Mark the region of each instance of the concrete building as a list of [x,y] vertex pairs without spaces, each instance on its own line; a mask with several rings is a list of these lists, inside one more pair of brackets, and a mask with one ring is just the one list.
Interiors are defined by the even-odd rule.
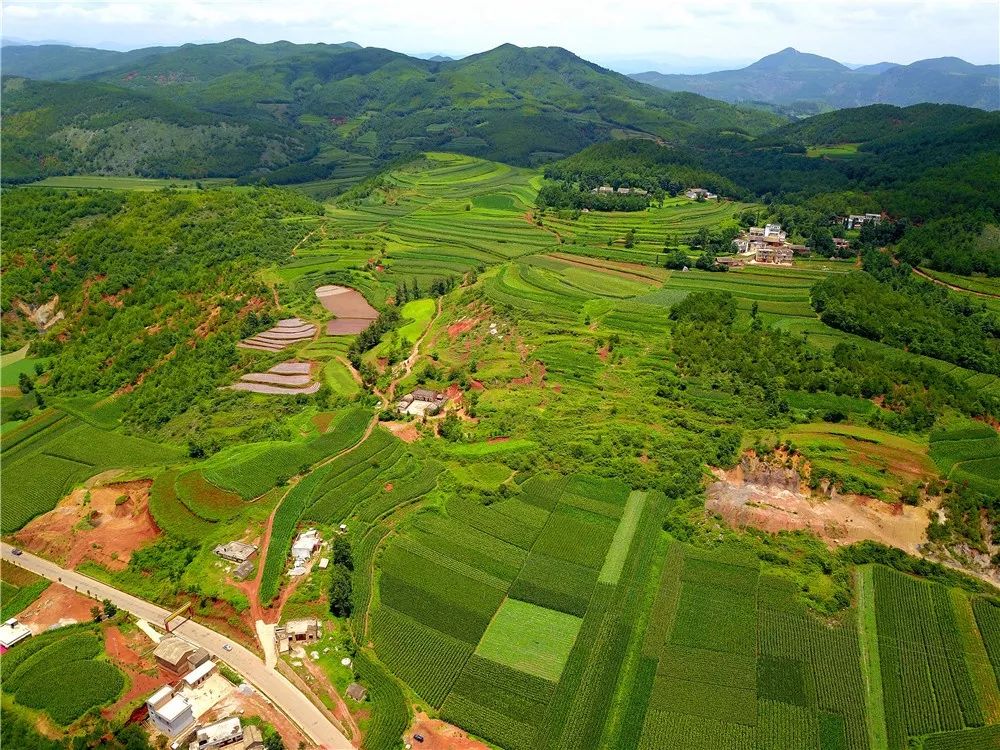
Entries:
[[755,259],[755,263],[792,263],[794,251],[789,247],[761,247],[756,250]]
[[238,717],[228,717],[197,729],[193,739],[188,746],[189,750],[211,750],[225,747],[231,750],[260,750],[263,746],[262,736],[259,729],[252,725],[243,726]]
[[397,410],[401,413],[418,416],[433,415],[439,412],[446,400],[446,394],[427,389],[417,389],[405,396],[397,403]]
[[216,672],[217,664],[209,659],[194,668],[184,676],[183,681],[187,687],[196,687],[204,683],[210,676]]
[[204,649],[192,645],[175,636],[169,636],[162,639],[153,652],[154,657],[158,665],[179,676],[184,675],[202,665],[210,660],[210,654]]
[[165,685],[146,701],[150,720],[157,729],[169,737],[173,737],[181,733],[194,724],[195,720],[191,704],[183,694],[175,694],[174,689],[169,685]]
[[16,644],[32,636],[31,630],[26,626],[21,623],[15,618],[11,618],[5,622],[0,628],[0,653],[5,652]]
[[298,536],[293,543],[292,550],[292,556],[298,566],[304,565],[312,556],[319,547],[322,542],[319,532],[315,529],[309,529]]
[[304,619],[287,621],[284,625],[275,626],[275,641],[279,653],[287,653],[293,646],[317,641],[321,636],[319,624],[317,618],[308,618]]
[[346,691],[347,696],[358,702],[362,702],[366,700],[367,694],[367,690],[363,686],[356,682],[349,685]]
[[243,581],[249,576],[254,569],[254,564],[252,560],[246,560],[238,565],[233,572],[233,578],[238,581]]
[[709,200],[716,199],[718,195],[699,187],[691,188],[685,191],[685,196],[690,199],[695,200],[702,199]]
[[240,541],[233,541],[223,545],[219,545],[214,548],[214,552],[222,558],[238,563],[243,563],[250,559],[257,551],[257,545],[245,543]]
[[876,225],[880,224],[881,220],[881,214],[875,213],[867,213],[863,215],[849,215],[844,220],[844,225],[846,229],[859,229],[863,224],[870,223]]

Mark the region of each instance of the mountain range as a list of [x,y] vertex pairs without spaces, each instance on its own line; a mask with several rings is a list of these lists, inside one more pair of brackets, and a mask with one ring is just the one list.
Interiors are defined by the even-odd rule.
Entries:
[[557,158],[616,135],[636,135],[674,142],[701,132],[736,131],[755,136],[785,122],[784,118],[758,108],[742,107],[692,94],[665,92],[594,64],[558,47],[519,48],[510,44],[459,60],[426,60],[383,49],[347,44],[258,44],[237,38],[223,43],[119,52],[65,47],[3,47],[4,180],[10,181],[75,171],[199,177],[242,176],[288,182],[322,179],[367,162],[382,163],[404,154],[436,147],[519,164],[532,164]]
[[646,72],[631,75],[633,79],[670,91],[685,91],[733,103],[762,103],[788,108],[799,114],[883,103],[905,106],[920,103],[948,103],[990,110],[1000,109],[1000,65],[974,65],[955,57],[921,60],[905,66],[886,61],[853,69],[832,59],[787,48],[740,69],[693,75]]

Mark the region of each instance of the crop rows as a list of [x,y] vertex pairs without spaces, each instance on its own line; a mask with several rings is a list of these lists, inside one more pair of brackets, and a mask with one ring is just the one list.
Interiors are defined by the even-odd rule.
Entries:
[[[548,522],[542,530],[533,549],[536,552],[558,558],[582,566],[598,569],[602,566],[617,526],[613,521],[594,514],[570,512],[558,507],[551,515]],[[587,516],[586,521],[580,516]]]
[[991,600],[984,598],[975,598],[972,603],[972,607],[977,625],[998,685],[1000,685],[1000,607]]
[[886,719],[891,747],[904,747],[908,736],[959,729],[982,720],[982,712],[972,686],[967,664],[961,652],[949,652],[948,645],[960,642],[960,636],[948,596],[934,596],[934,585],[917,581],[880,566],[874,569],[875,595],[879,650],[886,704]]
[[401,738],[409,723],[410,713],[401,687],[385,668],[365,652],[358,652],[354,658],[354,665],[362,681],[369,689],[369,699],[372,705],[371,712],[372,718],[362,744],[363,750],[397,750],[401,743]]
[[417,515],[412,529],[407,532],[408,536],[428,546],[432,546],[451,556],[503,580],[513,580],[518,574],[528,555],[526,550],[433,511]]
[[410,685],[418,695],[436,707],[440,707],[473,650],[471,645],[437,631],[387,607],[376,607],[371,618],[371,638],[379,658],[397,675]]
[[222,452],[212,459],[204,472],[205,478],[218,487],[234,491],[245,499],[252,499],[260,496],[278,484],[280,480],[289,478],[300,472],[301,467],[313,464],[341,451],[354,444],[362,437],[371,415],[362,408],[350,408],[338,419],[335,426],[319,437],[304,443],[271,443],[255,444]]
[[456,496],[449,500],[447,507],[448,514],[455,519],[486,534],[525,550],[530,549],[538,534],[538,527],[528,527],[491,508],[462,496]]
[[820,748],[820,737],[818,718],[816,714],[804,708],[777,701],[761,701],[757,726],[757,750],[786,750],[790,748]]
[[992,725],[983,727],[932,735],[926,738],[923,743],[923,750],[983,750],[990,748],[1000,747],[1000,725]]
[[55,631],[37,636],[0,660],[4,675],[4,691],[14,696],[21,705],[43,710],[57,723],[65,726],[73,722],[91,708],[109,702],[120,694],[124,686],[124,677],[115,667],[106,661],[95,660],[103,649],[99,634],[92,630],[73,628]]
[[518,577],[510,587],[510,596],[541,606],[582,617],[586,612],[597,578],[596,570],[545,555],[538,552],[531,552]]
[[208,482],[200,471],[194,470],[180,475],[176,481],[176,494],[179,499],[193,514],[210,522],[224,521],[233,518],[242,510],[244,505],[242,499],[234,493],[223,490]]
[[664,748],[685,748],[685,750],[756,750],[756,732],[754,727],[740,724],[736,724],[709,717],[697,717],[665,711],[650,709],[647,713],[647,718],[638,750],[660,750]]
[[149,500],[149,507],[158,527],[170,536],[193,541],[203,539],[205,535],[213,529],[213,524],[197,516],[178,498],[175,487],[178,471],[166,471],[156,477],[151,488]]

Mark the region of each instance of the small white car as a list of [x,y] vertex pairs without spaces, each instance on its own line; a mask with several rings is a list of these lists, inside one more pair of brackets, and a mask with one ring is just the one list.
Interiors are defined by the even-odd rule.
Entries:
[[227,643],[228,644],[224,644],[223,649],[226,651],[232,651],[232,645]]

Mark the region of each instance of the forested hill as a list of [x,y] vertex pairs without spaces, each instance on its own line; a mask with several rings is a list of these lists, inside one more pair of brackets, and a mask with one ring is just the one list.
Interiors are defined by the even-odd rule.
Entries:
[[[10,153],[26,155],[3,174],[7,181],[72,171],[183,177],[236,176],[282,183],[331,177],[347,163],[377,165],[400,155],[430,148],[453,150],[516,164],[536,163],[572,153],[590,144],[630,131],[674,142],[704,131],[731,130],[756,135],[783,123],[780,117],[758,110],[744,109],[691,94],[663,92],[588,62],[561,48],[520,48],[508,45],[457,61],[427,61],[383,49],[343,45],[253,44],[242,39],[217,44],[191,45],[122,61],[120,65],[58,84],[6,81],[2,114],[16,126],[3,129],[3,146]],[[198,142],[209,152],[227,147],[227,127],[245,128],[259,138],[239,160],[201,158]],[[75,68],[53,55],[58,75],[47,75],[40,61],[26,55],[4,72],[23,70],[41,78],[65,76]],[[175,139],[173,109],[184,107],[204,130]],[[69,104],[86,99],[98,81],[109,88],[100,90],[107,107],[85,104],[86,113],[75,113]],[[142,152],[152,139],[162,156],[153,164]],[[76,57],[76,70],[84,71],[107,63],[106,56],[90,65]],[[270,139],[276,130],[284,135],[280,145]],[[4,49],[5,61],[18,51]],[[126,107],[111,103],[116,96]]]
[[651,71],[633,75],[634,79],[671,91],[688,91],[732,102],[759,102],[790,107],[800,112],[820,111],[824,109],[855,107],[876,103],[885,103],[905,106],[923,102],[948,103],[993,110],[1000,108],[1000,65],[974,65],[955,57],[923,60],[907,65],[884,63],[853,69],[831,59],[788,48],[764,58],[745,68],[694,75],[666,74]]

